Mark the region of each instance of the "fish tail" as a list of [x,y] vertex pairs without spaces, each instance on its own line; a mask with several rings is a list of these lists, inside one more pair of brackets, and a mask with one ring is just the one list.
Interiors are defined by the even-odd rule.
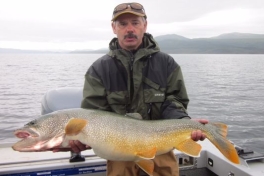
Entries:
[[208,133],[206,134],[208,139],[216,146],[224,156],[232,162],[238,164],[239,164],[239,157],[235,148],[233,144],[226,138],[227,134],[227,125],[226,125],[222,123],[210,123],[205,125],[211,130],[208,131],[210,131],[209,135]]

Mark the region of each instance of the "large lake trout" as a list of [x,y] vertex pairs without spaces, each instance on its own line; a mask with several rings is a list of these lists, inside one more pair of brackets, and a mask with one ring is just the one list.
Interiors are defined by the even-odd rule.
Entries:
[[23,139],[12,146],[14,150],[24,152],[45,151],[58,146],[65,148],[69,147],[68,140],[77,140],[92,147],[96,155],[108,160],[133,161],[148,174],[152,175],[154,167],[152,159],[157,155],[166,153],[171,150],[176,149],[188,155],[195,157],[199,157],[201,149],[200,145],[191,139],[191,131],[200,129],[207,137],[220,151],[227,159],[234,163],[239,163],[239,158],[233,145],[226,139],[227,131],[227,126],[222,123],[214,123],[202,124],[196,121],[185,119],[151,120],[141,120],[106,111],[82,109],[68,109],[54,112],[40,117],[28,123],[22,128],[15,131],[15,136]]

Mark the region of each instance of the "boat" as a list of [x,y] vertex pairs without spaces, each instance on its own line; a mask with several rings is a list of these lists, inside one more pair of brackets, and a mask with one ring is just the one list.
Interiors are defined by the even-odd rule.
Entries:
[[[92,149],[84,151],[80,153],[62,152],[53,153],[52,151],[42,152],[21,152],[13,151],[11,142],[6,144],[0,144],[1,159],[0,162],[0,175],[11,176],[56,176],[77,175],[98,176],[102,176],[106,175],[106,160],[95,155]],[[180,176],[260,176],[264,175],[264,154],[260,153],[234,145],[240,158],[240,164],[233,164],[224,157],[213,144],[207,140],[197,142],[202,145],[202,149],[200,157],[196,158],[186,155],[176,150],[173,151],[178,160],[180,171]],[[46,114],[54,111],[63,109],[76,108],[80,107],[82,96],[82,88],[67,87],[65,88],[58,88],[50,90],[43,96],[41,103],[41,114]]]

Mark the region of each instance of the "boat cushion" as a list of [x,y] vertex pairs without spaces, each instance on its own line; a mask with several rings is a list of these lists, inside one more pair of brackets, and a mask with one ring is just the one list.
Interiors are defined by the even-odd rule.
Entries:
[[41,101],[41,113],[42,115],[53,112],[58,110],[74,108],[80,108],[83,95],[82,92],[83,89],[81,88],[67,87],[63,88],[58,88],[50,90],[44,95]]

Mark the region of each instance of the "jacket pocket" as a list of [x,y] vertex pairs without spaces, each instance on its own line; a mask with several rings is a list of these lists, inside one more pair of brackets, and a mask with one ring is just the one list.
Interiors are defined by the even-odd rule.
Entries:
[[165,98],[165,88],[163,91],[162,88],[156,83],[155,83],[149,79],[145,77],[144,76],[143,81],[146,85],[145,87],[144,85],[144,102],[147,103],[160,103],[164,102]]

